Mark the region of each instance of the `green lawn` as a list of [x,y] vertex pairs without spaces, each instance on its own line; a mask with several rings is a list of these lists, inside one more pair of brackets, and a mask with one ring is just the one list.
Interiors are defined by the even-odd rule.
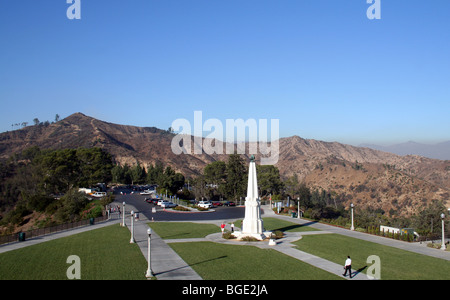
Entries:
[[81,265],[81,279],[134,279],[146,279],[145,274],[147,267],[147,262],[137,244],[129,244],[130,234],[128,229],[115,224],[110,226],[50,241],[0,254],[0,279],[62,279],[67,279],[66,273],[71,264],[65,263],[69,255],[76,255],[80,257]]
[[220,227],[213,224],[203,224],[187,222],[151,222],[146,224],[150,227],[163,239],[173,239],[196,238],[201,238],[206,236],[210,234],[220,232]]
[[[311,227],[308,226],[308,223],[303,225],[283,220],[276,218],[263,218],[263,224],[265,229],[269,231],[273,231],[278,230],[285,232],[294,232],[315,231],[319,231],[321,230]],[[313,223],[315,222],[310,222]]]
[[313,280],[323,280],[344,279],[340,277],[307,264],[271,249],[261,249],[254,246],[227,245],[210,242],[193,242],[191,243],[174,243],[169,245],[204,279],[209,280]]
[[[209,242],[190,242],[186,243],[176,243],[168,244],[205,280],[250,280],[262,279],[266,280],[275,279],[342,279],[337,276],[297,260],[271,249],[264,250],[253,246],[226,245]],[[148,224],[162,239],[193,238],[207,237],[208,234],[220,232],[220,228],[216,225],[185,222],[153,222]],[[307,227],[274,218],[264,218],[264,227],[269,230],[284,230],[297,231],[312,230]],[[235,226],[240,226],[240,222],[236,222]]]
[[352,259],[352,269],[357,270],[366,267],[362,272],[366,273],[367,269],[371,264],[365,263],[369,255],[376,255],[380,257],[381,267],[381,279],[392,280],[409,280],[450,279],[450,262],[448,261],[394,248],[341,235],[335,234],[324,234],[322,235],[305,236],[295,243],[298,249],[315,255],[334,262],[343,265],[347,256],[350,255]]

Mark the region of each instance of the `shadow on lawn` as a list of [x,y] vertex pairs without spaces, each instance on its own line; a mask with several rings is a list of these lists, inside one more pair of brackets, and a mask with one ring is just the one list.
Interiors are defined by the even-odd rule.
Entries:
[[164,273],[170,272],[182,269],[189,267],[191,267],[195,265],[199,265],[200,264],[217,260],[229,257],[225,255],[226,256],[222,256],[215,258],[214,258],[199,262],[191,264],[190,265],[177,268],[171,270],[163,271],[165,272],[154,273],[155,276],[160,275]]
[[354,277],[360,273],[367,268],[367,265],[363,267],[356,270],[357,271],[352,272],[352,277]]
[[312,225],[317,223],[317,221],[311,221],[304,224],[297,224],[283,227],[272,229],[274,232],[275,230],[284,231],[282,232],[294,229],[304,227],[308,227],[306,226]]
[[169,239],[184,238],[182,237],[190,234],[192,233],[190,232],[184,232],[180,233],[176,233],[172,235],[164,236],[161,238],[165,239]]
[[199,262],[188,265],[190,266],[198,265],[200,264],[209,262],[221,259],[227,258],[229,256],[225,255],[223,256],[219,256],[221,257],[214,258]]

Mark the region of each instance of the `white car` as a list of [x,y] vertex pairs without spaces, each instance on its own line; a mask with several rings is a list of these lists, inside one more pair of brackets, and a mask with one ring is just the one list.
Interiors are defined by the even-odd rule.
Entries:
[[199,207],[204,208],[210,208],[214,206],[210,203],[211,202],[206,201],[200,201],[198,205]]
[[106,196],[106,192],[96,192],[94,193],[90,196],[97,198],[105,197]]
[[168,200],[164,200],[160,199],[159,201],[158,199],[157,205],[160,206],[164,203],[168,203],[169,201]]
[[175,207],[178,205],[171,202],[165,201],[167,202],[163,202],[161,205],[162,208],[168,208]]
[[140,195],[150,195],[155,193],[155,191],[153,190],[146,190],[141,192],[140,191]]

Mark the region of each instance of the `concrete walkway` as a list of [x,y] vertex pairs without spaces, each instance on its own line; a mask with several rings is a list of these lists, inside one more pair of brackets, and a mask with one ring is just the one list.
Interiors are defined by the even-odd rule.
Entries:
[[[270,248],[342,277],[343,266],[294,248],[293,242],[299,239],[304,235],[334,233],[348,236],[397,248],[446,260],[450,260],[450,252],[433,249],[417,243],[409,243],[362,233],[320,223],[316,223],[306,220],[277,215],[267,206],[263,206],[263,217],[273,217],[299,224],[307,224],[322,231],[315,231],[296,233],[286,233],[285,237],[278,240],[276,246],[269,246],[267,242],[241,242],[223,239],[220,232],[209,235],[204,238],[163,240],[153,231],[151,248],[152,271],[158,280],[199,280],[203,279],[167,244],[171,243],[206,241],[220,243],[241,245],[249,245],[267,249]],[[119,223],[123,218],[111,220],[96,224],[68,230],[27,240],[23,242],[12,243],[0,246],[0,253],[9,251],[51,240]],[[149,221],[144,215],[140,213],[140,220],[134,223],[134,237],[144,256],[147,260],[148,243],[147,226]],[[127,204],[125,221],[127,228],[131,227],[130,211],[136,209]],[[368,279],[366,275],[353,270],[352,280],[363,280]],[[228,223],[236,220],[221,220],[219,221],[198,221],[198,223],[211,223],[219,226],[224,221]]]
[[[159,280],[203,280],[170,246],[153,231],[152,230],[151,245],[151,266],[154,276]],[[140,248],[142,253],[148,262],[148,236],[147,231],[149,227],[147,224],[149,221],[143,214],[139,214],[139,221],[134,221],[134,239]],[[134,208],[127,204],[127,211],[125,219],[125,223],[131,232],[131,222],[130,211]]]
[[425,243],[411,243],[369,234],[350,230],[343,228],[307,220],[294,218],[287,216],[275,214],[268,206],[263,206],[264,210],[264,217],[272,217],[282,219],[293,223],[302,224],[307,224],[311,227],[332,233],[343,235],[379,244],[396,248],[429,256],[442,259],[449,261],[450,259],[450,251],[444,251],[427,247]]
[[[186,263],[153,231],[151,249],[152,270],[156,278],[160,280],[164,280],[168,279],[175,280],[201,280],[202,278]],[[120,220],[115,212],[114,213],[111,220],[59,232],[28,239],[22,242],[17,242],[0,245],[0,253],[2,253],[60,238],[65,237],[115,224],[122,223],[122,214]],[[140,214],[140,220],[134,223],[134,238],[146,260],[148,261],[148,244],[147,223],[150,221],[142,214]],[[130,211],[133,210],[137,212],[135,208],[128,204],[126,208],[125,223],[130,230],[131,224],[131,220]],[[118,202],[113,204],[122,206]],[[131,239],[131,230],[130,232],[130,241]]]
[[[350,279],[347,277],[342,277],[343,270],[343,266],[335,263],[296,249],[292,242],[296,241],[302,238],[303,235],[324,234],[328,234],[331,232],[323,231],[311,231],[309,232],[285,233],[285,237],[276,241],[276,245],[272,246],[269,246],[267,241],[255,242],[247,242],[232,240],[227,240],[222,238],[222,234],[220,232],[208,235],[204,238],[178,239],[166,239],[164,243],[204,242],[203,241],[232,245],[247,246],[252,246],[264,249],[272,249],[299,260],[334,274],[343,278]],[[352,269],[352,280],[368,280],[367,276]]]

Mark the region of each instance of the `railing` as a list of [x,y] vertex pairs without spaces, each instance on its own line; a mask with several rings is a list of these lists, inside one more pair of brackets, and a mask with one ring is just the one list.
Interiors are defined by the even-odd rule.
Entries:
[[21,241],[39,236],[51,234],[62,231],[80,227],[88,225],[92,225],[98,222],[104,221],[108,219],[107,215],[99,217],[81,220],[77,222],[60,224],[54,226],[48,227],[29,230],[25,232],[21,232],[7,235],[0,236],[0,245],[8,243],[16,242]]

